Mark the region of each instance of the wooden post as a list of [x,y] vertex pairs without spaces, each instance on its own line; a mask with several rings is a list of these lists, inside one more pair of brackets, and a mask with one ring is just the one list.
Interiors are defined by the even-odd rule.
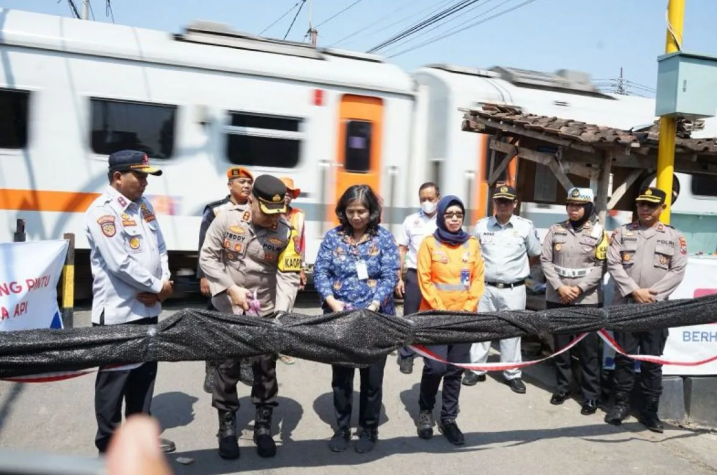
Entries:
[[16,226],[16,232],[14,233],[14,237],[13,241],[16,242],[26,242],[25,223],[24,219],[17,219]]
[[64,328],[72,328],[74,325],[73,319],[74,301],[74,268],[75,246],[75,237],[73,233],[67,233],[63,235],[64,239],[70,241],[62,274],[62,307],[61,312]]
[[600,174],[598,186],[598,192],[596,198],[596,211],[602,225],[606,226],[607,207],[612,161],[612,151],[603,151],[603,161],[600,170]]

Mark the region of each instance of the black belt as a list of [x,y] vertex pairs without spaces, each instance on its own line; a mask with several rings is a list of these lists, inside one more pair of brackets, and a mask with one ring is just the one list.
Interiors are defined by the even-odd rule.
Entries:
[[520,286],[525,284],[525,279],[511,283],[489,282],[485,282],[485,284],[491,286],[499,288],[513,288],[517,286]]

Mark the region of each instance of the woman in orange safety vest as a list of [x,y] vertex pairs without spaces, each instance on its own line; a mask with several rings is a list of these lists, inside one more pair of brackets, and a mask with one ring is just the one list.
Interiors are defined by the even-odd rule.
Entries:
[[[484,264],[478,240],[462,230],[465,214],[464,204],[456,197],[449,195],[439,200],[436,221],[437,228],[433,235],[426,237],[420,246],[417,257],[418,282],[422,295],[420,310],[444,310],[476,312],[478,303],[484,291]],[[420,385],[418,435],[424,439],[432,438],[434,421],[432,415],[439,385],[443,379],[441,418],[437,429],[454,445],[464,445],[464,437],[455,421],[458,411],[458,403],[461,386],[462,368],[426,358]],[[470,363],[470,343],[428,346],[429,350],[443,359],[455,363]]]

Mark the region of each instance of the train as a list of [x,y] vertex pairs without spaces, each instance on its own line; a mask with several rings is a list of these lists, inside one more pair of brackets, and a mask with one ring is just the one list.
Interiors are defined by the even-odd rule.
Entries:
[[[462,109],[493,102],[518,106],[525,112],[573,119],[624,129],[653,124],[655,99],[599,92],[585,73],[566,70],[550,73],[500,66],[484,69],[436,63],[408,72],[380,56],[254,36],[218,23],[194,20],[180,34],[0,8],[0,242],[12,241],[17,219],[24,219],[28,240],[61,239],[66,232],[75,234],[76,278],[89,281],[88,244],[84,229],[84,211],[107,185],[107,155],[125,147],[145,151],[152,162],[164,168],[162,177],[151,177],[146,195],[153,203],[167,243],[173,275],[192,281],[195,272],[201,212],[207,203],[226,196],[226,169],[234,164],[247,167],[255,174],[289,175],[302,190],[294,205],[306,211],[306,253],[308,266],[312,265],[324,233],[338,222],[334,212],[336,200],[348,186],[359,183],[371,185],[383,198],[383,225],[396,234],[406,216],[417,209],[417,189],[425,181],[435,181],[443,191],[462,197],[469,211],[468,229],[489,211],[488,172],[491,158],[486,135],[461,131]],[[714,177],[675,174],[681,192],[673,208],[673,223],[687,234],[692,251],[713,253],[717,248],[717,181]],[[564,207],[544,203],[522,203],[521,215],[533,220],[541,232],[564,216]],[[717,136],[717,124],[709,118],[694,136]],[[611,214],[608,230],[630,219],[629,212]],[[553,175],[539,166],[535,178],[549,188]],[[501,179],[510,182],[516,169],[513,163]]]

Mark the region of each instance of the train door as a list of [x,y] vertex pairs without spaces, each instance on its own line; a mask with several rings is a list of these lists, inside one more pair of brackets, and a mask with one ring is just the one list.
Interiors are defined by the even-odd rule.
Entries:
[[[347,188],[353,185],[362,184],[369,185],[376,193],[380,195],[380,182],[382,138],[383,100],[379,98],[346,94],[341,99],[339,109],[339,116],[336,171],[335,180],[335,195],[337,201]],[[334,224],[339,224],[334,212],[333,216]]]

